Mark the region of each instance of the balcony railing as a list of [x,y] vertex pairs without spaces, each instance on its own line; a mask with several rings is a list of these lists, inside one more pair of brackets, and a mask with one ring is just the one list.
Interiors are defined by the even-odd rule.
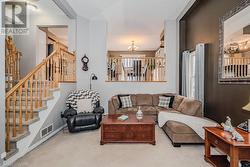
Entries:
[[108,68],[107,73],[108,77],[108,81],[114,82],[118,81],[131,82],[158,82],[165,81],[165,79],[166,59],[161,57],[108,57]]
[[226,78],[250,78],[250,58],[244,57],[237,58],[233,57],[228,57],[230,58],[224,58],[224,70],[223,77]]

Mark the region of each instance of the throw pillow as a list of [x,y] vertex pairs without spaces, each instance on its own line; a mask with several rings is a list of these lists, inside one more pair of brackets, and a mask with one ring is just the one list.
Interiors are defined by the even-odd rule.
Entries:
[[77,113],[83,112],[86,113],[93,112],[94,109],[92,104],[92,100],[90,99],[81,99],[77,100]]
[[165,108],[169,108],[169,104],[170,104],[171,97],[161,96],[159,96],[159,102],[158,106],[161,107]]
[[128,96],[121,96],[119,97],[121,105],[121,108],[128,108],[132,107],[132,103],[131,98],[128,94]]
[[117,95],[119,104],[119,108],[123,108],[122,107],[121,97],[127,96],[131,96],[128,94],[119,94],[121,95]]
[[170,98],[169,108],[173,108],[173,104],[175,96],[173,95],[163,95],[163,96],[167,97],[171,97]]

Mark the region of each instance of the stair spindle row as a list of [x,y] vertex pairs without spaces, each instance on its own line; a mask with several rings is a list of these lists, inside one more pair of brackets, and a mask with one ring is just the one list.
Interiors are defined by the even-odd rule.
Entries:
[[11,151],[11,142],[18,137],[24,133],[24,128],[29,125],[29,122],[34,120],[36,115],[39,110],[43,108],[44,103],[42,103],[52,95],[51,90],[58,88],[60,82],[75,82],[75,55],[65,50],[60,49],[55,51],[38,65],[25,77],[21,80],[10,90],[6,94],[6,143],[5,147],[7,152]]

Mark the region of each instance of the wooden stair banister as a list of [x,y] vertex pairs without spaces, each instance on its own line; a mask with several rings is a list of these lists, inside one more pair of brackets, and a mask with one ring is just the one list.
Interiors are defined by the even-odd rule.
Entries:
[[15,138],[19,136],[18,135],[23,133],[24,127],[24,123],[31,121],[34,117],[34,112],[39,109],[43,107],[43,100],[52,95],[49,90],[52,89],[57,88],[59,82],[75,82],[75,62],[76,58],[74,54],[66,50],[60,48],[53,52],[22,79],[13,87],[6,93],[6,130],[6,152],[9,152],[11,149],[11,138]]
[[22,55],[21,52],[17,51],[17,49],[13,41],[12,37],[9,36],[5,38],[6,43],[6,47],[5,64],[5,68],[6,86],[6,90],[8,90],[10,89],[19,81],[20,77],[20,59]]

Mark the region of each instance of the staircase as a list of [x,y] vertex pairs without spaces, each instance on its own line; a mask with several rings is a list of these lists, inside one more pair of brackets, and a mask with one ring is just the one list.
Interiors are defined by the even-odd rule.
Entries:
[[27,76],[22,79],[6,93],[6,140],[5,147],[7,155],[5,158],[5,161],[15,155],[19,151],[18,142],[20,142],[31,135],[30,127],[41,119],[39,116],[41,112],[47,111],[48,107],[48,101],[54,98],[55,92],[59,90],[59,83],[64,82],[75,82],[75,55],[63,49],[59,49],[55,51],[32,70]]

